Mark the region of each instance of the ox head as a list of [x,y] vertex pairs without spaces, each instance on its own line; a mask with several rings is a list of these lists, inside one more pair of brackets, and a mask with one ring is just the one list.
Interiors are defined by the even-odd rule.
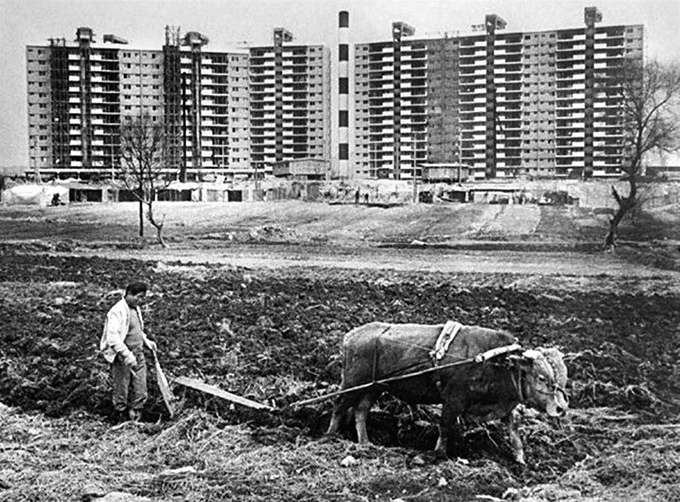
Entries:
[[568,407],[568,400],[566,392],[567,376],[567,369],[560,351],[553,348],[548,349],[541,348],[534,350],[526,350],[518,358],[522,377],[519,382],[525,403],[554,417],[564,415]]

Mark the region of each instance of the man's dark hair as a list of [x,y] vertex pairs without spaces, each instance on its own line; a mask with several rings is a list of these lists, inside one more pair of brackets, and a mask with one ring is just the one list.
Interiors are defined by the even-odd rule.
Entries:
[[142,282],[132,282],[126,286],[125,293],[125,297],[129,294],[134,295],[141,293],[146,293],[148,289],[147,283]]

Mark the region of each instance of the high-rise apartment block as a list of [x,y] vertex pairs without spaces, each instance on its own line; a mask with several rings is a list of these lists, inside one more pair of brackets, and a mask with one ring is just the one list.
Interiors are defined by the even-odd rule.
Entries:
[[330,159],[330,53],[324,46],[284,46],[275,29],[275,44],[271,47],[257,47],[229,52],[208,51],[208,38],[197,32],[188,32],[182,37],[177,29],[166,28],[165,44],[161,50],[132,49],[122,38],[105,34],[102,43],[96,43],[92,29],[83,27],[77,30],[76,40],[51,39],[48,46],[27,46],[29,153],[29,168],[43,175],[86,177],[108,176],[120,167],[121,127],[127,120],[144,116],[163,127],[165,138],[163,165],[167,173],[177,173],[181,179],[200,179],[206,174],[246,177],[259,169],[270,173],[274,162],[293,159]]
[[270,172],[272,163],[288,160],[308,158],[321,159],[330,162],[331,150],[330,124],[331,116],[330,97],[331,87],[330,50],[325,46],[283,45],[292,40],[292,34],[283,28],[275,28],[273,46],[250,48],[250,137],[251,161],[254,168],[261,168]]
[[623,160],[623,131],[616,98],[598,90],[597,79],[602,72],[622,64],[627,57],[642,61],[643,29],[641,25],[596,27],[602,16],[595,8],[586,8],[584,28],[520,33],[504,33],[505,23],[498,15],[487,15],[480,34],[429,39],[413,39],[414,29],[403,23],[392,23],[392,41],[355,45],[355,135],[351,162],[357,177],[408,179],[421,175],[422,167],[433,164],[466,164],[476,179],[503,178],[526,174],[541,176],[604,176],[617,174]]
[[505,32],[506,22],[496,14],[489,15],[470,35],[447,34],[436,38],[416,38],[415,29],[403,22],[393,22],[391,41],[350,44],[349,12],[339,12],[335,121],[331,117],[331,58],[328,46],[292,44],[292,34],[283,28],[274,28],[272,45],[223,52],[209,50],[207,36],[166,27],[164,47],[152,50],[133,49],[121,38],[106,34],[98,44],[91,28],[78,28],[75,41],[51,39],[48,45],[27,47],[29,134],[29,168],[46,175],[87,177],[111,175],[120,166],[121,124],[143,114],[162,126],[166,136],[162,165],[181,179],[202,179],[208,172],[237,178],[272,172],[274,166],[297,158],[324,162],[330,177],[411,179],[422,176],[427,166],[464,166],[474,179],[508,178],[520,175],[588,177],[618,176],[624,157],[624,131],[617,97],[598,86],[599,76],[629,60],[643,61],[643,25],[600,26],[603,17],[595,7],[585,8],[584,27],[533,32]]

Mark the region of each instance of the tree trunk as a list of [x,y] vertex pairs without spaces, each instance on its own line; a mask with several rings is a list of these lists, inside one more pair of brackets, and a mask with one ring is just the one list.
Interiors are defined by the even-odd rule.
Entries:
[[164,241],[162,234],[163,225],[161,224],[157,226],[156,225],[157,237],[160,244],[163,248],[167,248],[167,246],[165,242]]
[[[148,209],[147,216],[149,221],[156,230],[159,244],[164,248],[168,247],[167,246],[163,238],[162,232],[164,224],[164,221],[158,222],[155,218],[153,212],[153,204],[152,200],[147,202]],[[165,219],[163,215],[163,220]]]
[[140,237],[144,237],[144,213],[143,202],[140,198],[139,203],[139,235]]
[[621,221],[625,215],[625,212],[621,206],[617,211],[614,216],[612,216],[609,222],[609,227],[608,232],[605,238],[605,243],[604,247],[605,251],[610,252],[614,252],[616,245],[616,241],[618,233],[618,226]]
[[610,219],[608,232],[605,238],[604,247],[605,251],[612,252],[615,250],[618,233],[618,228],[621,222],[629,211],[633,209],[638,204],[637,195],[637,186],[635,176],[631,175],[628,180],[630,188],[628,197],[622,197],[618,192],[614,186],[612,186],[612,193],[619,207],[614,216]]

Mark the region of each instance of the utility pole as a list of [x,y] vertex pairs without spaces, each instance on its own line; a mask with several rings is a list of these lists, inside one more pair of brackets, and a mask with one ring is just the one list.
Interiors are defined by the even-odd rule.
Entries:
[[413,178],[413,204],[415,204],[418,202],[417,198],[418,194],[417,185],[416,166],[415,163],[414,163],[412,180]]
[[38,164],[38,154],[37,141],[34,136],[32,143],[33,162],[35,182],[38,184],[42,183],[40,171],[40,168]]
[[259,163],[255,161],[254,165],[255,185],[255,190],[258,191],[260,190],[260,184],[258,168]]
[[111,180],[113,184],[113,182],[115,178],[115,150],[113,140],[111,142]]
[[457,181],[459,185],[461,183],[462,157],[462,129],[459,124],[458,129],[458,158],[457,177]]

